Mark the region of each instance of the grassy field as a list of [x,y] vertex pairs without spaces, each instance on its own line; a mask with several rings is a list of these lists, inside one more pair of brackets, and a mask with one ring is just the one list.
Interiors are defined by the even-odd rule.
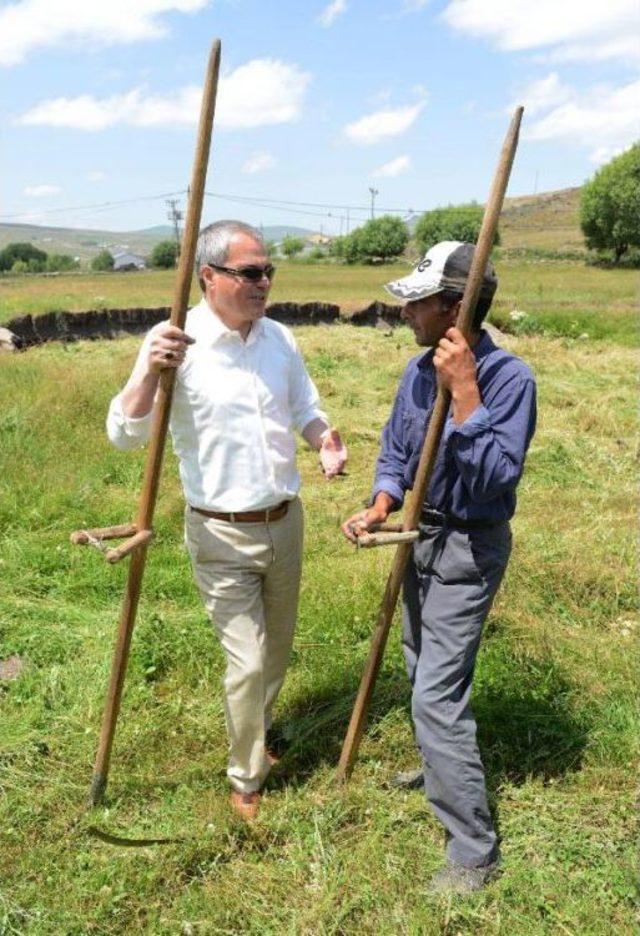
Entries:
[[[500,288],[491,319],[501,327],[517,333],[610,340],[629,345],[635,343],[637,332],[637,272],[633,270],[606,270],[569,262],[540,262],[505,260],[498,263]],[[106,274],[71,274],[56,276],[0,276],[0,324],[26,312],[35,315],[54,310],[78,310],[102,308],[154,307],[171,304],[175,271],[147,271],[138,273]],[[279,265],[271,295],[271,301],[306,302],[320,300],[336,303],[346,312],[362,308],[375,300],[390,300],[381,283],[408,273],[408,265],[398,264],[381,267],[355,267],[320,264],[287,263],[283,261]],[[199,300],[199,290],[194,282],[192,301]]]
[[[113,760],[105,807],[87,812],[85,804],[126,568],[108,566],[97,552],[69,546],[70,530],[127,521],[133,512],[144,456],[113,451],[102,434],[107,401],[126,377],[136,350],[136,340],[44,346],[0,361],[0,566],[0,659],[17,653],[26,666],[19,678],[0,685],[0,933],[5,934],[343,934],[576,934],[631,933],[634,865],[634,783],[637,729],[637,628],[633,579],[635,485],[634,394],[628,377],[636,362],[623,327],[631,306],[626,277],[573,268],[539,266],[532,277],[505,281],[509,303],[541,315],[547,292],[603,331],[599,341],[532,334],[508,339],[538,374],[541,418],[521,487],[512,563],[488,623],[479,659],[474,699],[493,809],[502,839],[504,875],[484,893],[459,901],[427,897],[425,883],[441,862],[443,838],[420,793],[393,792],[387,784],[396,770],[414,766],[407,683],[394,628],[356,771],[345,791],[335,787],[334,771],[391,555],[387,549],[356,553],[338,536],[338,523],[366,497],[379,436],[400,372],[415,348],[406,329],[392,335],[345,325],[296,328],[296,334],[327,407],[350,444],[350,475],[327,485],[308,450],[300,449],[307,523],[305,576],[294,658],[278,710],[278,727],[292,747],[271,779],[260,820],[248,829],[228,814],[220,653],[192,584],[181,540],[182,503],[173,456],[168,457]],[[87,834],[92,823],[124,836],[181,838],[182,842],[138,849],[108,846]],[[366,285],[334,279],[322,297],[343,303],[359,289],[373,299],[380,272],[372,270]],[[126,283],[155,283],[157,303],[171,279],[127,278]]]

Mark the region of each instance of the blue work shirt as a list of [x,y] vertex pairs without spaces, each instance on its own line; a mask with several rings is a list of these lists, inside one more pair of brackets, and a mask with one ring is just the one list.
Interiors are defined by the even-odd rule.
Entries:
[[[450,410],[425,501],[429,506],[463,520],[506,521],[513,516],[516,504],[516,487],[522,474],[526,452],[536,427],[536,391],[534,378],[529,368],[516,356],[496,346],[484,329],[473,351],[477,365],[477,381],[482,402],[462,424],[455,424]],[[373,496],[382,491],[390,495],[400,508],[406,491],[412,488],[428,422],[438,392],[432,349],[410,360],[401,380],[390,418],[383,430],[381,449],[376,468]]]

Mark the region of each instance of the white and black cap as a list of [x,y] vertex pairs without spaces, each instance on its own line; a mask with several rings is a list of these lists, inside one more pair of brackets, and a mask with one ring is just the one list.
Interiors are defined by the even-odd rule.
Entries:
[[[414,270],[407,276],[385,284],[385,290],[406,302],[419,300],[448,289],[463,294],[470,270],[475,248],[473,244],[456,241],[443,241],[433,246]],[[492,264],[488,261],[479,296],[492,298],[497,288],[497,278]]]

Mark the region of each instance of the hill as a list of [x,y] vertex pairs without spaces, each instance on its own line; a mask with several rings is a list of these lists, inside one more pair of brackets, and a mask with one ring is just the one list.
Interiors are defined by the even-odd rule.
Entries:
[[[29,242],[48,253],[63,253],[78,257],[83,261],[88,261],[101,250],[106,249],[113,253],[123,251],[129,251],[146,256],[150,254],[155,244],[162,240],[173,237],[173,228],[168,225],[159,225],[137,231],[123,232],[35,225],[1,223],[0,228],[0,249],[12,242]],[[296,226],[273,225],[263,227],[262,232],[266,240],[278,241],[288,234],[305,237],[313,233],[312,230]]]
[[550,250],[585,250],[584,240],[579,223],[579,204],[581,188],[575,187],[536,195],[505,199],[500,225],[502,246],[508,249],[525,248],[534,248]]

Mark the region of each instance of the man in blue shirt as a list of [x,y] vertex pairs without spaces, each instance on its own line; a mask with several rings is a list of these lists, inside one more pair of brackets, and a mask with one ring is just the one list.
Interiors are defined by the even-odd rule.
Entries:
[[414,545],[405,576],[403,595],[403,647],[412,688],[412,711],[417,743],[423,756],[426,795],[446,834],[446,864],[430,883],[432,891],[466,893],[483,887],[495,872],[499,858],[497,839],[487,802],[484,772],[476,742],[476,726],[470,703],[473,672],[483,625],[504,573],[511,549],[510,519],[515,511],[517,486],[536,421],[535,381],[528,367],[514,355],[496,346],[482,325],[498,285],[492,265],[487,266],[468,343],[455,325],[474,250],[471,244],[447,241],[435,245],[410,275],[386,285],[387,290],[406,302],[401,315],[414,331],[417,344],[431,349],[410,361],[401,380],[389,421],[384,428],[370,507],[349,517],[341,529],[353,543],[359,534],[385,521],[391,511],[401,508],[406,491],[412,487],[438,383],[451,392],[451,407],[420,520],[420,538]]

